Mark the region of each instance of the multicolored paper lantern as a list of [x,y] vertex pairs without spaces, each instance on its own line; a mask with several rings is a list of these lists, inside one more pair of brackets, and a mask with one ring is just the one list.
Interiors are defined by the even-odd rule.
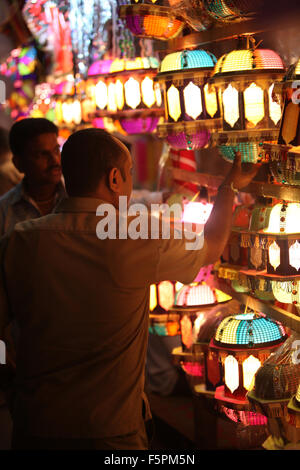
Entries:
[[202,148],[208,145],[211,132],[219,128],[221,124],[220,115],[219,102],[215,88],[209,84],[209,79],[216,61],[215,55],[203,50],[186,51],[170,53],[163,59],[156,80],[163,85],[165,108],[165,123],[158,126],[158,133],[160,137],[165,138],[171,146],[177,149],[187,149],[192,150]]
[[236,151],[240,151],[242,155],[242,161],[249,162],[256,162],[263,157],[263,150],[262,145],[264,141],[276,139],[279,133],[280,122],[282,113],[281,106],[275,99],[273,91],[275,81],[283,77],[285,69],[282,61],[278,54],[271,50],[256,48],[239,50],[235,50],[222,56],[218,61],[215,67],[212,80],[218,90],[220,102],[222,103],[222,109],[223,131],[214,134],[214,141],[218,146],[223,157],[227,160],[232,162]]
[[171,8],[163,6],[144,4],[138,4],[134,5],[122,5],[119,10],[119,15],[125,22],[127,27],[134,36],[149,38],[159,40],[169,40],[178,36],[183,30],[185,23],[182,17],[176,15]]
[[241,401],[245,401],[247,392],[253,389],[254,383],[254,378],[257,371],[274,350],[288,338],[284,328],[280,323],[258,314],[252,313],[245,313],[225,318],[220,324],[215,335],[210,344],[210,348],[217,353],[222,364],[224,381],[224,398]]

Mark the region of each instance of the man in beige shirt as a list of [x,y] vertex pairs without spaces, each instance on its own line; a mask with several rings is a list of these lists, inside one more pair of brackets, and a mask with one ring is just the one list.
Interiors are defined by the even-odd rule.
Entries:
[[17,347],[14,411],[14,448],[31,448],[148,449],[144,422],[150,415],[144,391],[144,373],[147,344],[150,284],[169,279],[189,283],[194,279],[201,266],[215,262],[222,253],[230,232],[234,191],[248,184],[258,169],[254,168],[248,173],[242,173],[239,155],[219,191],[211,216],[205,227],[203,249],[186,249],[187,238],[176,239],[173,229],[169,238],[109,238],[102,234],[98,223],[104,220],[103,203],[109,204],[118,214],[120,196],[130,197],[132,189],[132,159],[126,147],[117,139],[98,129],[87,129],[74,133],[64,145],[62,153],[62,167],[69,198],[61,202],[54,214],[17,224],[11,235],[1,243],[2,277],[0,300],[0,332],[14,318],[20,330]]

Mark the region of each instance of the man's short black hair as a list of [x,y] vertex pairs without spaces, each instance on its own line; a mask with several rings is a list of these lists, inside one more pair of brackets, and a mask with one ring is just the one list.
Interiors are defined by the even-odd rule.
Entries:
[[114,168],[119,168],[123,178],[125,181],[124,164],[126,157],[125,152],[120,144],[114,137],[104,130],[92,128],[88,128],[76,132],[70,136],[63,146],[61,157],[62,170],[64,177],[67,192],[69,196],[78,196],[90,193],[96,189],[102,178],[105,178],[107,184],[110,171]]
[[9,143],[11,151],[14,155],[22,155],[25,151],[28,143],[38,136],[43,134],[54,133],[58,136],[58,129],[56,125],[50,121],[44,118],[26,118],[19,121],[15,122],[12,126],[10,130],[9,137]]

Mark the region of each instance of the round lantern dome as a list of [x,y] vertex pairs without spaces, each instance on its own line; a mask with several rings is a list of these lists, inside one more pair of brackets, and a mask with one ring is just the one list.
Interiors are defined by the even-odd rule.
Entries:
[[226,76],[226,74],[239,74],[252,72],[265,71],[279,72],[282,73],[285,67],[281,58],[275,51],[266,49],[253,49],[235,50],[223,55],[218,61],[215,67],[214,74],[214,79]]
[[213,70],[217,60],[213,54],[204,50],[185,50],[169,54],[163,59],[156,80],[162,84],[165,98],[165,123],[158,126],[158,136],[166,139],[172,148],[193,150],[206,147],[210,139],[211,133],[221,127],[220,110],[216,89],[209,82]]
[[284,204],[280,203],[282,204],[277,204],[271,208],[268,227],[264,231],[265,233],[282,234],[287,234],[300,233],[300,203],[292,203]]
[[185,51],[174,52],[169,54],[165,56],[161,63],[159,71],[158,77],[163,73],[180,71],[184,71],[194,69],[211,69],[216,65],[217,61],[216,57],[211,53],[207,51],[203,50],[183,50]]
[[207,285],[202,285],[190,286],[186,285],[181,288],[176,295],[175,304],[177,306],[186,307],[191,306],[189,307],[204,305],[214,304],[216,301],[216,297],[215,293],[213,289]]
[[253,348],[266,347],[281,343],[286,339],[286,333],[284,327],[278,322],[265,317],[259,316],[253,313],[247,313],[231,316],[226,318],[222,321],[217,330],[213,342],[214,344],[220,346],[227,346],[232,349]]
[[112,61],[113,60],[99,60],[92,63],[88,70],[88,77],[95,76],[103,74],[109,73],[110,68]]
[[109,69],[109,73],[121,72],[125,71],[151,69],[155,69],[155,70],[159,68],[159,61],[154,57],[137,57],[132,59],[128,58],[117,59],[113,60],[111,64]]
[[126,23],[127,28],[130,30],[132,34],[138,37],[142,37],[160,40],[169,40],[179,36],[185,25],[184,19],[169,7],[156,5],[140,4],[135,5],[121,5],[119,9],[119,15]]

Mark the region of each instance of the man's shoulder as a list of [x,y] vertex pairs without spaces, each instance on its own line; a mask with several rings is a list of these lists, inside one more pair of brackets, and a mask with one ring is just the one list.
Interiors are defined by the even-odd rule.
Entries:
[[0,208],[3,207],[1,208],[8,206],[14,202],[19,195],[20,193],[20,183],[14,187],[0,197]]

